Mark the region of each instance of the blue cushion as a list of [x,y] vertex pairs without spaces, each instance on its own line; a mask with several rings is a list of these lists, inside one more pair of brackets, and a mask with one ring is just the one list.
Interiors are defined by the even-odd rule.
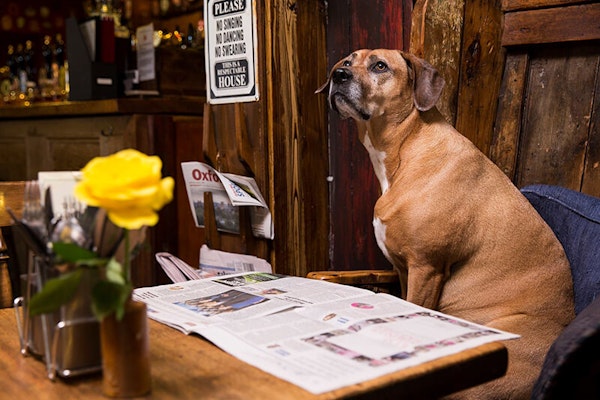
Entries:
[[531,398],[537,400],[542,399],[547,400],[554,399],[558,400],[569,399],[600,399],[600,298],[597,298],[586,308],[567,326],[548,351],[539,377],[534,387]]
[[575,313],[579,314],[585,307],[593,301],[600,292],[600,199],[575,191],[557,186],[545,185],[529,185],[520,190],[552,229],[563,246],[570,263],[573,277],[575,309]]

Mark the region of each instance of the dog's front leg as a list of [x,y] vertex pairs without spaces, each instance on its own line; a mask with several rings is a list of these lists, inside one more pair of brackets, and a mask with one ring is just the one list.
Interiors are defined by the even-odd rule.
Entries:
[[444,274],[432,266],[428,265],[420,265],[418,266],[409,266],[408,270],[407,301],[430,309],[437,310],[438,305],[444,281]]

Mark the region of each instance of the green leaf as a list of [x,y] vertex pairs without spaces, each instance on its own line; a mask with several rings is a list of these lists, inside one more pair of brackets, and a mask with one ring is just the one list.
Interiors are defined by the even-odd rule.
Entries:
[[130,296],[132,291],[132,286],[129,284],[121,284],[109,281],[99,281],[94,287],[92,291],[92,305],[93,311],[96,316],[100,320],[106,316],[114,312],[118,320],[122,319],[124,312],[124,307],[126,302]]
[[81,263],[82,261],[87,260],[98,258],[97,254],[94,252],[83,248],[75,244],[71,243],[57,242],[53,242],[53,252],[59,257],[66,262],[74,263],[77,262]]
[[56,278],[47,281],[42,290],[33,295],[29,304],[29,311],[30,315],[37,315],[52,312],[58,309],[58,308],[72,299],[76,292],[82,276],[82,271],[77,269],[69,273],[64,274]]
[[123,275],[123,267],[115,258],[111,258],[106,266],[106,279],[111,282],[122,285],[126,283],[125,279]]
[[87,259],[79,261],[76,262],[75,265],[83,267],[92,267],[94,268],[103,267],[108,264],[106,263],[109,261],[105,258],[94,258],[90,259]]

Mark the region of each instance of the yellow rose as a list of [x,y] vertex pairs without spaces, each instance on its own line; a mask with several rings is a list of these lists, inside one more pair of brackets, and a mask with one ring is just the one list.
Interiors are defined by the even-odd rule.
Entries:
[[158,221],[158,211],[173,198],[174,180],[170,177],[161,178],[162,162],[158,156],[148,156],[134,149],[126,149],[109,156],[93,158],[82,170],[82,178],[75,188],[75,196],[88,205],[103,208],[112,222],[117,226],[131,230],[138,229],[144,226],[154,226]]

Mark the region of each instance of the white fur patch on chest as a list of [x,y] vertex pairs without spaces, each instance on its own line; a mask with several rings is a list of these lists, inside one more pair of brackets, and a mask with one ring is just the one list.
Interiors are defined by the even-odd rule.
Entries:
[[391,261],[389,253],[387,248],[385,244],[386,238],[386,227],[379,218],[375,217],[373,220],[374,234],[377,244],[383,253],[386,258]]
[[389,187],[389,183],[387,179],[385,164],[386,153],[383,151],[379,151],[375,149],[371,142],[368,132],[364,135],[363,144],[368,152],[375,173],[380,183],[381,189],[382,194],[386,192]]

